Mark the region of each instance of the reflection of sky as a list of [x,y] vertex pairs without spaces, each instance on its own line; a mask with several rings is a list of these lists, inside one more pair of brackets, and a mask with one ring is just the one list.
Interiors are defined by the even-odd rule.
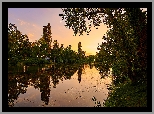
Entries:
[[35,87],[29,86],[27,89],[26,93],[25,94],[21,94],[19,95],[17,100],[15,101],[15,105],[13,106],[17,107],[15,106],[22,107],[30,107],[28,106],[33,107],[37,106],[41,103],[39,102],[42,102],[40,96],[41,96],[40,91],[40,90],[33,88]]
[[95,102],[91,100],[93,96],[99,101],[103,102],[103,99],[106,99],[108,90],[107,89],[107,85],[105,84],[109,84],[111,82],[110,78],[103,79],[99,79],[102,77],[99,75],[99,71],[96,70],[94,66],[91,70],[89,67],[86,67],[85,70],[81,71],[84,73],[81,76],[81,82],[79,83],[78,79],[78,75],[77,73],[78,71],[72,76],[70,80],[68,79],[69,80],[60,81],[59,79],[59,84],[56,85],[56,88],[53,88],[52,80],[50,78],[51,82],[50,84],[51,86],[50,91],[49,104],[47,105],[45,105],[44,104],[42,100],[41,102],[41,96],[40,89],[34,89],[34,87],[33,86],[29,86],[25,94],[20,94],[18,99],[15,102],[15,107],[21,106],[25,107],[29,106],[31,107],[35,106],[35,107],[43,105],[48,107],[49,106],[62,106],[66,107],[70,106],[70,107],[74,106],[81,107],[89,106],[91,107],[95,106]]

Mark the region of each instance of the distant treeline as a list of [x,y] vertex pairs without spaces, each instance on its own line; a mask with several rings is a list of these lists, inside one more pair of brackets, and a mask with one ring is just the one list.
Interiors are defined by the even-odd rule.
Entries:
[[71,49],[71,45],[69,45],[65,49],[63,44],[62,43],[60,47],[59,44],[55,39],[52,43],[51,28],[50,24],[49,22],[47,26],[43,26],[43,36],[37,42],[37,40],[34,42],[30,42],[28,36],[26,35],[21,34],[21,33],[17,28],[15,25],[10,23],[8,29],[8,63],[10,66],[15,65],[39,65],[49,63],[58,63],[63,64],[61,63],[67,64],[86,63],[93,62],[95,57],[94,55],[86,56],[85,55],[85,51],[82,51],[81,44],[81,42],[78,43],[78,52],[75,52],[75,51]]

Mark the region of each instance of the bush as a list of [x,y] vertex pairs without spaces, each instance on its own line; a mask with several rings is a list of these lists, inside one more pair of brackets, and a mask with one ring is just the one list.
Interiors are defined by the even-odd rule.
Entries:
[[147,87],[146,83],[139,83],[134,86],[132,83],[128,82],[129,83],[122,83],[117,86],[112,88],[114,90],[110,91],[110,92],[108,97],[104,104],[105,107],[147,107]]
[[12,57],[9,61],[8,59],[8,64],[12,66],[13,66],[17,65],[18,61],[19,61],[17,57]]

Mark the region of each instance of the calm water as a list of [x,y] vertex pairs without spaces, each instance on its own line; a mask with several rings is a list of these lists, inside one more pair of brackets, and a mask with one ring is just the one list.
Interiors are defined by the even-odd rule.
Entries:
[[106,77],[101,79],[101,76],[95,66],[83,65],[78,66],[80,65],[69,66],[65,65],[61,66],[47,65],[43,67],[29,66],[25,66],[18,68],[9,68],[8,79],[8,105],[14,107],[87,107],[102,106],[102,102],[107,98],[108,92],[107,85],[111,83],[111,79],[110,77]]

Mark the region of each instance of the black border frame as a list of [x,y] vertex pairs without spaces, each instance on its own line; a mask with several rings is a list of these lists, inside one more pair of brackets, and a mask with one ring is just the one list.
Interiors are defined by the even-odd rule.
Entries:
[[[2,2],[2,112],[152,112],[152,2]],[[147,96],[148,102],[148,107],[140,107],[142,108],[133,107],[125,108],[127,107],[121,108],[123,107],[104,107],[100,108],[92,107],[8,107],[7,100],[7,89],[6,89],[8,86],[6,82],[8,79],[7,75],[7,70],[8,68],[6,64],[8,60],[7,59],[7,52],[5,51],[7,48],[7,35],[8,15],[8,8],[59,8],[62,7],[122,7],[147,8],[148,13],[148,86],[147,84],[148,88],[148,98]]]

